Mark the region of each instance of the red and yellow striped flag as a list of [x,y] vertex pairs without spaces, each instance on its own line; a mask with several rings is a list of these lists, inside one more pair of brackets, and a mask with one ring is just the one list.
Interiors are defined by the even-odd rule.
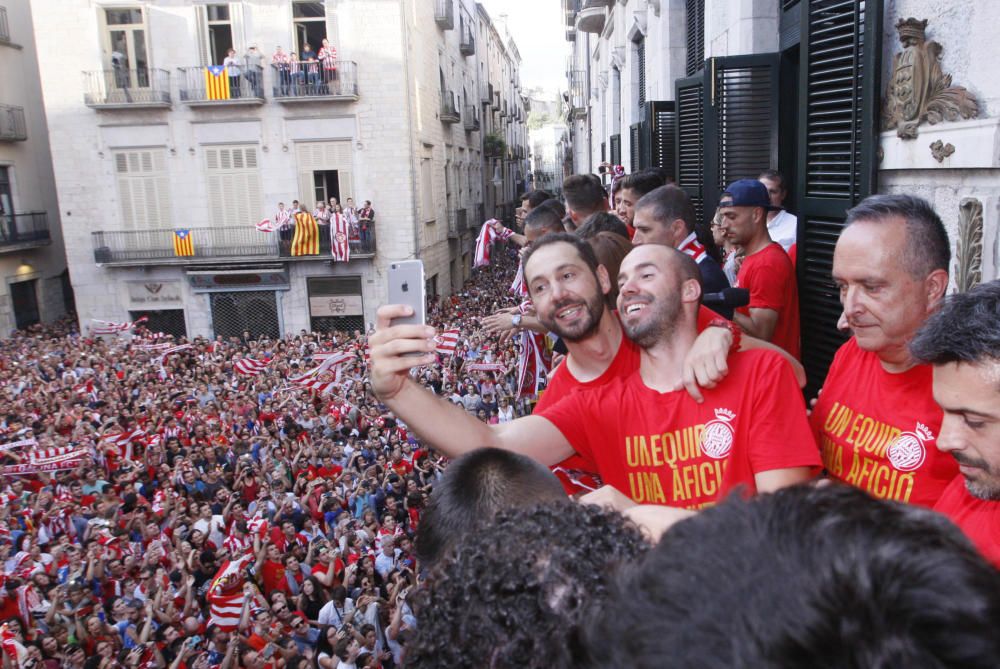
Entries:
[[189,229],[174,230],[173,243],[175,256],[194,256],[193,238]]
[[205,67],[204,73],[206,92],[206,99],[211,100],[226,100],[230,99],[229,77],[224,66],[219,66],[218,65]]
[[291,246],[291,256],[314,255],[319,255],[319,227],[314,217],[309,212],[299,212],[295,214],[294,233]]

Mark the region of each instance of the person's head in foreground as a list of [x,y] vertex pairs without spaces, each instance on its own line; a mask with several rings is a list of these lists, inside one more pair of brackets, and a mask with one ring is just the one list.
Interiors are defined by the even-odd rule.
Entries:
[[420,624],[413,642],[407,648],[407,668],[437,667],[489,669],[556,669],[577,667],[579,625],[589,603],[602,602],[611,570],[619,563],[633,559],[648,547],[639,530],[621,515],[598,507],[574,503],[564,498],[561,502],[500,512],[495,521],[465,538],[452,556],[434,569],[413,604]]
[[935,401],[943,408],[944,417],[936,445],[939,450],[950,453],[957,462],[969,493],[978,499],[1000,501],[1000,279],[974,287],[967,292],[948,296],[939,311],[929,317],[910,345],[911,352],[919,360],[933,365],[933,389]]
[[430,566],[444,557],[450,548],[479,525],[490,521],[498,512],[509,508],[565,499],[566,495],[559,481],[548,468],[525,456],[494,448],[482,448],[471,452],[451,462],[440,480],[436,483],[418,526],[416,541],[417,554],[422,564]]
[[810,487],[800,486],[746,500],[733,496],[720,505],[675,525],[655,548],[638,561],[621,569],[613,584],[609,602],[591,611],[583,634],[587,657],[582,667],[677,668],[832,668],[950,667],[966,669],[996,667],[1000,649],[1000,574],[983,560],[958,530],[941,515],[918,507],[879,501],[847,486]]

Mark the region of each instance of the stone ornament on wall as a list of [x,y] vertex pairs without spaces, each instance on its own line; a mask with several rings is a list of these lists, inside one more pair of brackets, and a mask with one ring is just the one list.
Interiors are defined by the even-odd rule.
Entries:
[[978,117],[979,107],[974,96],[962,86],[952,86],[952,75],[943,73],[940,64],[940,58],[943,48],[938,42],[926,40],[925,30],[929,21],[912,18],[898,21],[896,26],[903,49],[894,58],[891,77],[886,91],[882,120],[884,130],[896,129],[899,137],[905,139],[915,139],[918,133],[917,127],[923,122],[935,124],[945,120],[951,121]]
[[983,205],[980,200],[973,198],[963,198],[959,206],[959,216],[958,235],[956,243],[956,282],[958,291],[963,292],[967,291],[982,281],[983,232]]
[[941,140],[937,140],[930,145],[931,154],[938,163],[942,163],[944,159],[955,153],[955,147],[950,143],[945,144]]

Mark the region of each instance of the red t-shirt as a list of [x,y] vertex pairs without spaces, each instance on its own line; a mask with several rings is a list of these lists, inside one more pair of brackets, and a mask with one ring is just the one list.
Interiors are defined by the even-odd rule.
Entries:
[[953,521],[966,535],[989,562],[1000,569],[1000,502],[980,499],[973,496],[967,490],[963,477],[959,474],[945,489],[934,508],[938,512],[943,514]]
[[288,592],[288,585],[285,576],[285,567],[281,562],[269,560],[266,560],[261,568],[261,574],[263,589],[265,596],[269,596],[272,591],[277,590],[284,592]]
[[876,497],[932,507],[959,470],[954,459],[936,448],[936,440],[944,415],[932,396],[932,370],[930,365],[919,365],[899,374],[886,372],[875,353],[862,350],[852,336],[837,352],[811,416],[811,423],[827,471],[831,477],[862,489]]
[[738,312],[748,317],[752,308],[775,310],[778,314],[777,322],[771,341],[798,359],[800,358],[799,325],[799,311],[796,278],[794,267],[786,252],[777,242],[770,245],[744,259],[739,270],[735,287],[747,288],[750,292],[749,306],[737,308]]
[[[540,414],[556,403],[576,390],[597,388],[608,384],[617,379],[626,378],[638,369],[640,364],[640,349],[623,333],[619,349],[608,368],[598,377],[586,382],[578,381],[567,368],[565,363],[559,366],[540,396],[533,413]],[[594,488],[599,487],[601,483],[596,464],[587,457],[575,454],[552,467],[568,495],[590,492],[588,489],[574,482],[566,472],[572,472],[574,478],[581,481]],[[709,326],[711,321],[722,316],[700,305],[697,317],[697,328],[699,333]]]
[[772,350],[753,350],[729,356],[729,374],[715,389],[703,389],[704,403],[697,404],[684,389],[663,393],[647,388],[638,372],[595,389],[579,390],[541,414],[553,423],[581,455],[593,459],[603,480],[638,502],[694,509],[710,505],[742,484],[750,495],[756,492],[755,474],[776,469],[820,466],[819,454],[810,433],[801,392],[788,362]]

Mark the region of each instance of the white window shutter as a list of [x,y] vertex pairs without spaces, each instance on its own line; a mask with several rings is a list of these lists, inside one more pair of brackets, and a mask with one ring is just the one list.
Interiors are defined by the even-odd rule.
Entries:
[[213,65],[210,50],[210,43],[206,7],[203,5],[194,5],[195,19],[195,30],[197,37],[197,43],[200,63],[203,66]]

